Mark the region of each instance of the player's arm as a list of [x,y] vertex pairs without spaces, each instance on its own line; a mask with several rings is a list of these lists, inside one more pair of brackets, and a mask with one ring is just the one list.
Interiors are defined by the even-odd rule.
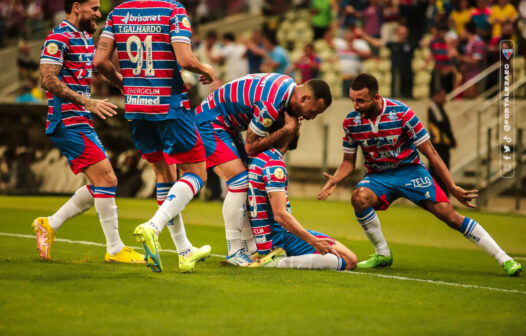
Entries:
[[207,64],[201,63],[194,54],[189,43],[181,42],[172,42],[172,47],[176,56],[178,64],[184,69],[201,75],[199,80],[204,84],[208,84],[212,82],[215,76],[213,67]]
[[419,151],[425,155],[428,159],[430,165],[445,185],[449,192],[456,198],[464,205],[471,208],[475,208],[475,205],[469,202],[478,197],[478,190],[466,190],[456,185],[450,172],[445,164],[436,151],[430,140],[428,140],[423,143],[417,147]]
[[334,241],[328,238],[318,238],[311,234],[306,230],[303,227],[286,209],[287,205],[286,191],[276,191],[272,192],[267,192],[275,220],[286,229],[312,246],[322,254],[331,253],[339,256],[333,246]]
[[246,134],[245,141],[245,150],[249,156],[254,156],[272,147],[281,142],[285,138],[294,136],[300,126],[300,123],[297,117],[289,115],[287,112],[284,112],[284,126],[276,131],[272,133],[265,136],[261,136],[256,133],[249,127]]
[[123,91],[123,80],[122,75],[116,69],[114,65],[111,60],[115,47],[115,41],[112,39],[101,35],[94,58],[94,64],[98,71],[113,85],[122,91]]
[[105,100],[97,100],[86,97],[74,91],[61,81],[58,77],[63,66],[59,64],[40,64],[40,71],[41,87],[66,101],[83,106],[88,110],[103,119],[107,117],[112,117],[118,113],[114,110],[118,107]]
[[318,200],[325,200],[333,193],[336,188],[337,184],[343,180],[353,172],[355,168],[357,155],[355,151],[355,153],[344,153],[343,160],[337,169],[333,176],[325,172],[323,174],[327,179],[326,183],[320,192],[317,196]]

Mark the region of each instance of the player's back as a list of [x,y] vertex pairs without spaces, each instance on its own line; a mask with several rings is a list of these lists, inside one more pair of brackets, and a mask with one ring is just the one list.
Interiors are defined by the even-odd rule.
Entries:
[[[251,160],[248,168],[249,182],[249,214],[254,235],[257,236],[256,242],[259,251],[268,251],[272,246],[272,242],[282,241],[283,235],[286,231],[280,224],[275,221],[268,195],[269,192],[283,191],[287,194],[288,180],[288,175],[283,159],[283,155],[279,150],[273,149],[269,149],[259,154]],[[287,197],[287,211],[290,211],[290,204]]]
[[233,131],[242,131],[246,130],[255,113],[265,109],[276,119],[278,114],[288,103],[296,85],[294,81],[291,77],[285,75],[274,73],[263,73],[259,74],[251,74],[225,84],[221,87],[213,92],[196,108],[197,120],[198,124],[205,121],[212,121],[221,125]]
[[109,15],[102,36],[115,39],[116,47],[124,85],[126,118],[131,119],[156,120],[175,119],[179,117],[184,110],[190,108],[179,66],[171,43],[176,42],[190,43],[191,31],[190,23],[184,8],[179,2],[171,0],[129,0],[116,7]]

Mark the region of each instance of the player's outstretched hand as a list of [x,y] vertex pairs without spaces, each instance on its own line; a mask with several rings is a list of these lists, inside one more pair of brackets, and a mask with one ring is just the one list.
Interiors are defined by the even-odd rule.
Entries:
[[478,196],[478,190],[466,190],[458,186],[454,186],[456,187],[452,191],[451,189],[451,194],[457,199],[464,205],[471,208],[475,208],[474,204],[469,202],[479,197]]
[[200,75],[199,80],[202,84],[208,84],[212,83],[215,77],[215,73],[213,67],[207,64],[203,64],[204,70],[207,73],[203,75]]
[[317,197],[318,200],[326,200],[334,191],[337,185],[338,184],[334,183],[333,176],[325,172],[322,174],[327,178],[327,182],[326,183],[320,192]]
[[333,240],[329,238],[316,238],[316,239],[311,245],[318,251],[323,255],[328,253],[332,253],[338,257],[340,257],[339,253],[335,250],[334,245],[334,240]]
[[87,104],[85,104],[86,109],[100,117],[100,118],[104,120],[108,117],[112,117],[116,115],[118,113],[114,110],[117,109],[117,106],[107,101],[109,99],[101,100],[90,99]]

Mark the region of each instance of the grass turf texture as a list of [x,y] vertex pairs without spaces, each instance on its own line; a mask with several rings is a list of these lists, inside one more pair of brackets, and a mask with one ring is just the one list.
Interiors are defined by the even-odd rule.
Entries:
[[[324,271],[266,269],[241,269],[222,265],[220,258],[214,257],[199,265],[195,274],[180,274],[177,269],[177,255],[166,252],[162,254],[165,272],[156,275],[142,265],[120,265],[103,263],[104,247],[55,242],[52,262],[39,261],[34,239],[0,235],[0,335],[7,335],[162,335],[383,335],[526,335],[526,273],[514,278],[506,277],[501,267],[490,257],[420,208],[394,206],[386,212],[379,212],[385,234],[394,256],[393,268],[347,273]],[[374,250],[354,218],[350,203],[292,200],[293,213],[305,227],[332,235],[350,247],[362,261]],[[30,225],[35,216],[51,215],[67,198],[43,197],[0,197],[0,232],[33,235]],[[214,254],[226,254],[220,203],[204,203],[193,201],[184,212],[187,233],[194,245],[211,244]],[[461,209],[462,213],[480,222],[511,256],[526,257],[526,217],[471,212]],[[119,207],[121,236],[126,244],[136,246],[131,233],[134,227],[151,216],[156,208],[155,200],[116,199]],[[94,209],[63,225],[56,238],[105,243]],[[174,249],[169,234],[165,231],[161,237],[162,248]],[[451,286],[441,282],[511,290],[515,292],[496,291],[485,288]],[[377,277],[378,274],[403,277],[407,280]],[[414,281],[406,278],[432,280],[437,282]],[[525,265],[526,259],[518,259]]]

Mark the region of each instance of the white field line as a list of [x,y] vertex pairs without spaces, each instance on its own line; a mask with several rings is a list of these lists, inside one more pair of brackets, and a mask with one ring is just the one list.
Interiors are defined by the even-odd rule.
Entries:
[[[361,275],[406,281],[410,281],[434,284],[447,286],[467,288],[489,290],[499,292],[519,294],[526,294],[526,291],[498,288],[483,286],[457,283],[435,280],[414,278],[392,275],[388,275],[375,273],[352,271],[342,271],[345,273],[355,275]],[[105,247],[106,245],[101,243],[86,241],[79,241],[66,239],[56,238],[55,241],[73,244],[89,245],[92,246]],[[0,236],[35,239],[35,235],[30,235],[7,233],[0,232]],[[177,253],[177,251],[172,249],[161,249],[160,252]],[[225,255],[211,254],[212,257],[225,258]],[[143,249],[138,247],[131,247],[135,249]]]

